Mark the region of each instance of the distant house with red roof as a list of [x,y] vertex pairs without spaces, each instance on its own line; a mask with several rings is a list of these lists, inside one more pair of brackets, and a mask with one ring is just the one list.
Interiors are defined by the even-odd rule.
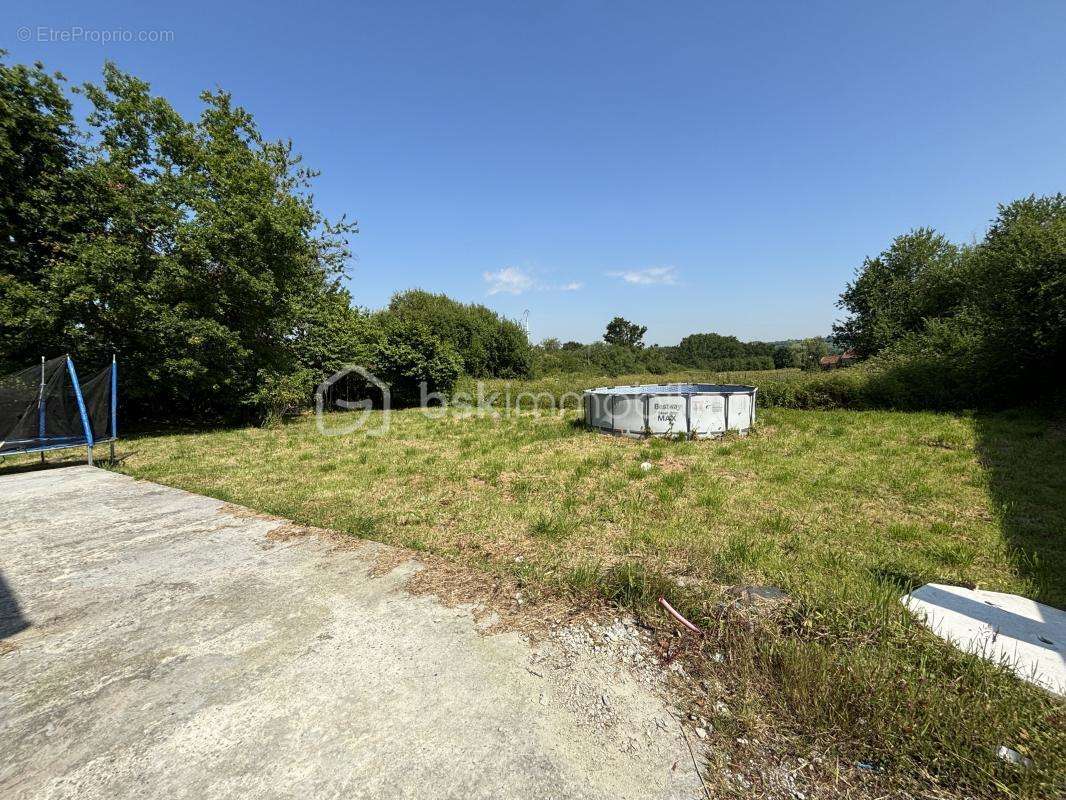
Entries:
[[853,349],[849,349],[842,354],[822,356],[819,360],[820,367],[824,370],[830,370],[849,366],[857,362],[860,359]]

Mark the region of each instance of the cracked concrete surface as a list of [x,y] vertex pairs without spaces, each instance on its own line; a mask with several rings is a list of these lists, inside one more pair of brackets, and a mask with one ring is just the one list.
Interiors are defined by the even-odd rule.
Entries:
[[[282,798],[696,798],[702,791],[687,745],[656,688],[614,657],[612,647],[573,648],[589,634],[569,632],[534,647],[519,633],[481,633],[469,608],[450,608],[404,591],[403,582],[419,565],[409,561],[381,578],[367,576],[379,544],[339,549],[314,536],[273,541],[266,535],[284,522],[225,513],[219,501],[86,466],[0,476],[0,603],[0,796],[7,798]],[[614,642],[633,631],[620,622],[608,636]]]

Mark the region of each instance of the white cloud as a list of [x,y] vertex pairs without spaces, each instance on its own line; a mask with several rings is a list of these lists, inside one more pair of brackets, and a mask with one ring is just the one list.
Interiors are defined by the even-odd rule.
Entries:
[[496,271],[488,271],[483,273],[483,278],[488,285],[488,295],[504,293],[516,295],[529,291],[578,291],[585,285],[581,282],[573,281],[561,284],[546,284],[538,281],[526,271],[515,267],[506,267]]
[[644,269],[606,272],[607,277],[620,278],[623,282],[636,285],[671,285],[676,284],[676,269],[672,267],[653,267]]
[[488,284],[488,294],[493,295],[501,293],[507,293],[517,295],[529,290],[534,287],[534,282],[531,276],[516,267],[506,267],[496,272],[483,272],[483,278]]

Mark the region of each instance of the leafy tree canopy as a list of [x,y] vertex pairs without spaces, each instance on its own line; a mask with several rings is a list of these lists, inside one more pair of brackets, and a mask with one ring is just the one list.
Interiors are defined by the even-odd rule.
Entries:
[[72,352],[89,364],[107,361],[113,351],[121,354],[126,397],[142,411],[235,417],[260,401],[262,385],[297,368],[292,338],[318,295],[335,290],[347,254],[347,237],[356,227],[342,220],[333,225],[316,210],[308,191],[315,174],[301,166],[289,143],[265,141],[251,116],[222,91],[202,93],[203,109],[198,121],[187,121],[143,82],[108,63],[101,83],[83,87],[92,108],[84,135],[77,137],[57,79],[36,68],[0,65],[0,97],[18,113],[6,115],[0,154],[7,235],[0,289],[0,338],[7,367],[34,361],[41,353]]
[[524,329],[519,323],[505,318],[483,305],[461,303],[446,296],[415,289],[397,294],[391,300],[385,314],[403,320],[420,322],[446,342],[460,355],[464,372],[475,377],[499,377],[513,378],[529,376],[532,368],[532,351]]
[[848,319],[834,326],[835,339],[843,346],[853,348],[861,356],[875,355],[906,334],[921,330],[926,319],[947,317],[957,313],[965,293],[967,283],[963,266],[967,251],[953,244],[932,229],[919,228],[894,239],[890,246],[877,257],[866,259],[839,299],[838,305],[849,313]]
[[648,328],[631,322],[617,315],[607,325],[603,340],[608,344],[637,349],[643,347],[643,338]]
[[1066,389],[1061,364],[1066,363],[1066,195],[1031,196],[999,207],[998,214],[981,241],[968,247],[955,246],[930,229],[919,229],[898,237],[878,258],[868,259],[841,296],[839,305],[851,314],[835,328],[837,340],[866,354],[876,354],[887,375],[901,384],[919,386],[933,407],[1006,405],[1057,396]]

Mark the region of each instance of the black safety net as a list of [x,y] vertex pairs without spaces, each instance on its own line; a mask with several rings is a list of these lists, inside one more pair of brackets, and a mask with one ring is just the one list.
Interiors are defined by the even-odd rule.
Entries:
[[[59,357],[13,374],[0,378],[0,455],[86,445],[88,441],[77,394],[79,386],[67,357]],[[90,396],[83,393],[86,415],[95,441],[111,439],[111,366],[91,378]]]
[[94,441],[103,441],[115,438],[115,433],[112,429],[113,418],[112,413],[112,374],[113,366],[109,366],[86,380],[81,380],[82,393],[86,406]]

